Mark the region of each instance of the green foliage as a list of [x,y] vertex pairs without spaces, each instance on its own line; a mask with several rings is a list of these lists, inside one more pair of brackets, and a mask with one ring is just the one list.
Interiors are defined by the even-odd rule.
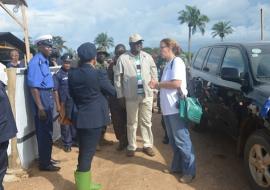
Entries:
[[189,41],[188,46],[189,57],[188,60],[189,64],[191,61],[191,36],[197,32],[197,30],[198,28],[203,35],[205,33],[206,23],[210,22],[209,21],[209,18],[205,15],[201,14],[200,10],[195,6],[192,6],[186,5],[185,10],[180,11],[178,12],[179,16],[178,17],[178,21],[182,24],[186,23],[189,29],[189,33],[188,40]]
[[53,43],[53,46],[56,50],[57,52],[62,53],[63,51],[68,49],[68,47],[64,45],[66,43],[61,36],[53,36],[53,41],[52,39]]
[[178,20],[179,21],[181,25],[182,24],[186,23],[187,24],[190,29],[191,27],[192,34],[194,34],[197,32],[197,28],[199,28],[200,31],[203,35],[205,32],[206,23],[210,22],[209,21],[209,19],[206,15],[202,15],[200,11],[196,6],[192,6],[186,5],[186,9],[181,11],[179,11],[179,15]]
[[114,40],[111,36],[110,38],[107,33],[101,33],[95,38],[94,43],[99,47],[106,47],[104,48],[108,49],[112,47],[114,47]]
[[230,21],[221,21],[213,25],[212,30],[213,30],[212,35],[213,38],[217,36],[219,36],[221,39],[222,42],[224,38],[229,34],[233,33],[233,29],[230,23]]

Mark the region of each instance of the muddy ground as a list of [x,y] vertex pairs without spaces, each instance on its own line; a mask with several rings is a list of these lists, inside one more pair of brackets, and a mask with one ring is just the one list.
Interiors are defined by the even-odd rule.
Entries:
[[[192,132],[192,138],[196,152],[197,160],[197,173],[196,180],[191,184],[185,185],[178,182],[178,176],[175,176],[162,173],[162,170],[167,168],[172,157],[172,152],[170,146],[162,144],[163,132],[160,122],[160,115],[154,113],[153,120],[153,131],[155,139],[155,148],[157,155],[152,158],[147,156],[141,152],[137,152],[135,158],[129,158],[125,156],[125,152],[120,152],[116,151],[117,144],[111,127],[109,129],[106,138],[115,141],[115,145],[111,146],[103,147],[102,151],[97,153],[93,163],[93,179],[103,185],[103,190],[190,190],[194,189],[199,190],[249,190],[248,182],[244,170],[242,159],[237,156],[235,152],[236,143],[221,131],[217,130],[212,130],[202,133]],[[56,173],[39,172],[34,164],[29,173],[30,177],[17,182],[5,183],[6,190],[75,190],[73,173],[76,167],[78,149],[74,147],[71,153],[66,153],[55,146],[53,157],[62,161],[61,166],[62,168],[60,172]],[[138,144],[142,147],[142,140],[138,137]]]

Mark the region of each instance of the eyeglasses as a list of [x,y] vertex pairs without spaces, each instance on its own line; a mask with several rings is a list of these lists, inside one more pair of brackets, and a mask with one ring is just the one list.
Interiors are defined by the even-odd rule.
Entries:
[[167,48],[167,46],[160,46],[160,50],[161,49]]

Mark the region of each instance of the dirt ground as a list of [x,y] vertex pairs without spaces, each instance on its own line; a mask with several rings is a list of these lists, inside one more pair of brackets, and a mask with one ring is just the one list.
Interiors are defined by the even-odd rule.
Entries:
[[[160,123],[160,115],[154,113],[153,120],[153,131],[155,139],[155,148],[157,155],[152,158],[145,155],[141,152],[136,152],[136,157],[130,158],[126,157],[124,152],[116,152],[117,143],[113,146],[103,147],[102,151],[97,153],[92,165],[93,176],[94,180],[103,185],[103,190],[190,190],[194,189],[199,190],[249,190],[248,182],[244,172],[242,160],[235,155],[235,142],[221,131],[209,131],[202,133],[198,133],[192,132],[192,139],[195,147],[197,159],[197,174],[196,179],[192,184],[186,185],[178,183],[178,176],[175,176],[162,173],[162,170],[167,168],[170,163],[172,156],[171,146],[162,144],[163,130]],[[66,153],[55,146],[53,157],[62,161],[61,163],[62,171],[55,173],[39,172],[34,166],[30,172],[30,177],[19,182],[9,183],[5,184],[6,190],[75,190],[73,173],[76,167],[78,149],[74,147],[71,153]],[[111,127],[110,126],[106,138],[116,141]],[[139,146],[142,146],[142,139],[138,138]]]

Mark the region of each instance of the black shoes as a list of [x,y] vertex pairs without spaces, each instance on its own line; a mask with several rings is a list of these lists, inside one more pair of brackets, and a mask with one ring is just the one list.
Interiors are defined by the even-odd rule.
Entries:
[[117,151],[122,151],[126,149],[128,145],[128,143],[124,142],[126,143],[124,143],[120,141],[119,144],[118,148],[117,146]]
[[169,140],[168,137],[164,137],[162,142],[164,143],[162,144],[169,144]]
[[55,172],[59,171],[61,168],[53,165],[54,164],[50,164],[50,165],[46,167],[41,167],[40,165],[39,169],[40,171]]
[[71,152],[72,151],[71,147],[67,146],[66,146],[63,148],[65,152]]

